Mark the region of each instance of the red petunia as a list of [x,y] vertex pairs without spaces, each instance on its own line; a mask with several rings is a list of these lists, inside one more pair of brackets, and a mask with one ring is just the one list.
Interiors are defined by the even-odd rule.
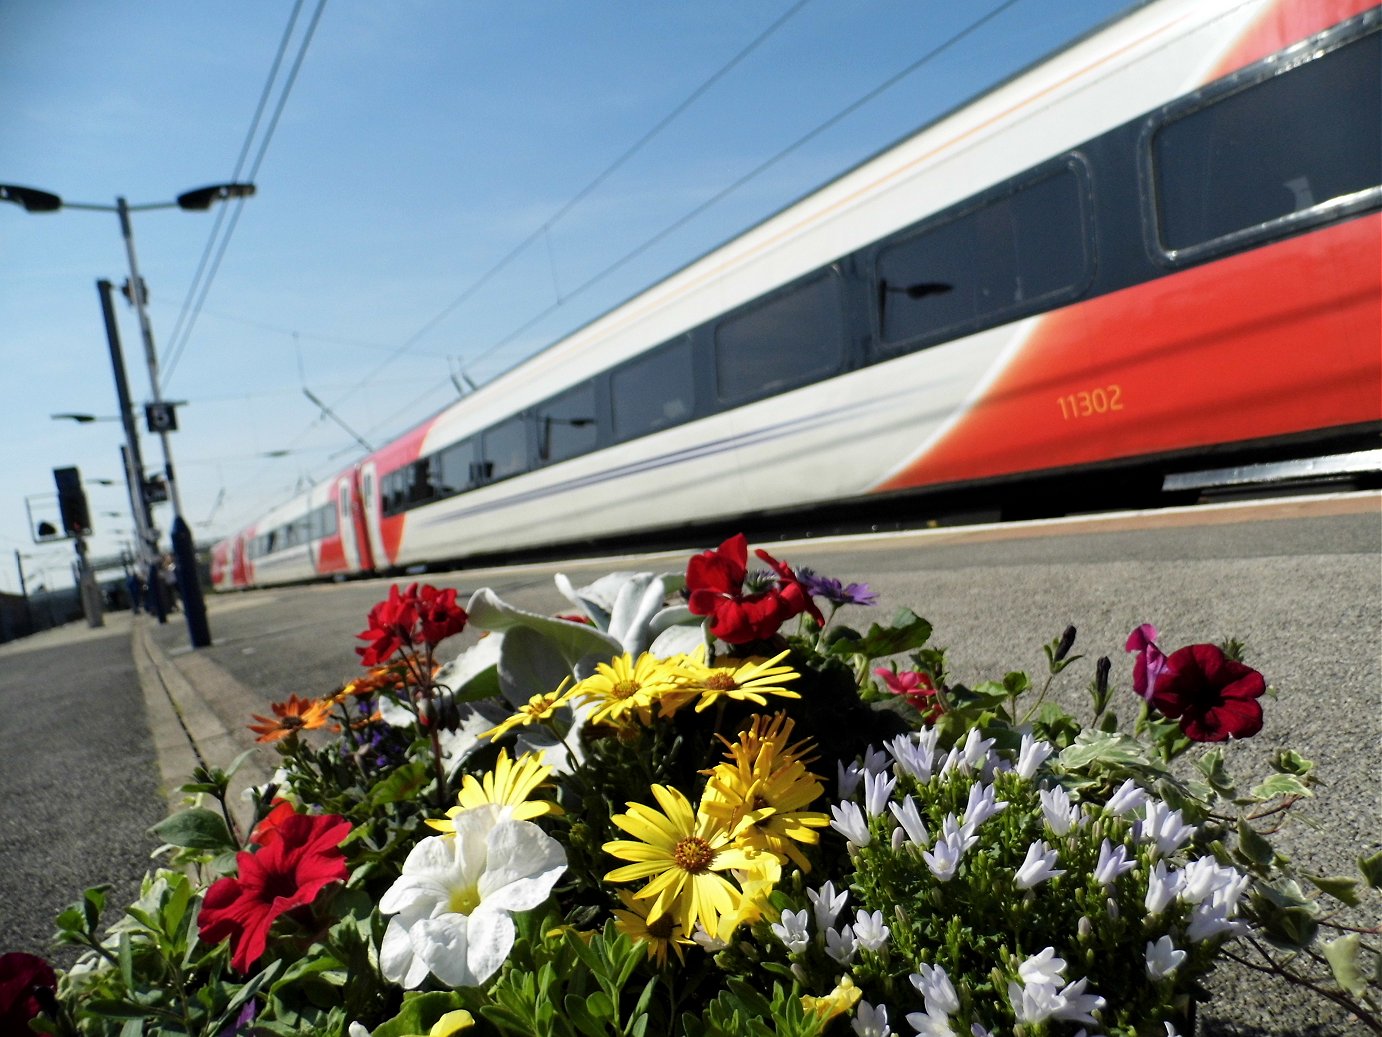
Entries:
[[356,637],[371,643],[366,647],[356,647],[364,666],[374,666],[385,663],[405,646],[425,644],[430,648],[446,638],[463,630],[469,616],[457,603],[455,589],[441,590],[431,586],[414,583],[401,592],[396,584],[392,586],[387,599],[377,604],[368,614],[368,628]]
[[0,1034],[30,1034],[29,1021],[40,1014],[42,1005],[37,995],[38,990],[55,992],[57,983],[54,970],[44,959],[24,952],[11,952],[0,955]]
[[771,637],[785,620],[808,611],[820,623],[822,618],[810,595],[791,569],[761,550],[756,551],[757,556],[772,566],[778,577],[777,584],[760,590],[746,592],[743,585],[747,576],[747,538],[741,533],[723,542],[718,549],[705,551],[691,558],[687,568],[688,607],[693,614],[711,617],[710,632],[728,644],[742,644]]
[[279,798],[274,801],[274,806],[261,820],[252,831],[250,842],[262,848],[268,845],[278,837],[278,828],[289,817],[298,816],[292,803],[285,799]]
[[1149,702],[1165,716],[1179,720],[1182,731],[1193,741],[1214,742],[1253,736],[1263,727],[1263,711],[1257,699],[1265,693],[1265,681],[1259,672],[1226,656],[1219,647],[1209,644],[1195,644],[1177,650],[1168,657],[1149,692]]
[[296,814],[281,819],[274,827],[277,835],[255,852],[242,852],[237,855],[238,876],[219,879],[206,891],[198,922],[201,940],[209,945],[230,938],[233,967],[246,974],[265,952],[269,931],[275,919],[294,908],[309,905],[326,885],[347,878],[347,868],[340,844],[352,830],[349,821],[334,815],[311,816]]

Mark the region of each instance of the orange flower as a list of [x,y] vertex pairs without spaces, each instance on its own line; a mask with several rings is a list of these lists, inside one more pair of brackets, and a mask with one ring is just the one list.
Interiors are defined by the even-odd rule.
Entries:
[[329,701],[316,701],[308,699],[301,699],[291,694],[287,702],[270,704],[277,720],[258,715],[251,715],[256,722],[247,726],[259,736],[256,741],[262,743],[274,742],[295,735],[298,731],[316,729],[324,726],[329,718],[331,705]]

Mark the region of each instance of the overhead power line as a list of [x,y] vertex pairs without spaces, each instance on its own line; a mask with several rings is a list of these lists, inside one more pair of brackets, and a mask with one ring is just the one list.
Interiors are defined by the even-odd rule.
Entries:
[[[568,200],[552,215],[481,275],[402,343],[392,354],[358,383],[352,393],[367,385],[395,359],[405,353],[535,242],[547,235],[553,226],[639,152],[690,107],[714,85],[765,42],[812,0],[798,0],[764,30],[698,86],[682,101],[615,159],[593,179]],[[351,394],[347,394],[337,400],[337,405]]]
[[[176,341],[170,340],[170,347],[163,363],[162,386],[166,390],[177,363],[184,354],[197,320],[238,222],[245,201],[242,197],[235,204],[209,266],[207,262],[226,206],[219,213],[187,297],[197,296],[184,324],[182,315],[189,312],[186,298],[174,332],[174,338],[181,330],[181,338]],[[319,0],[299,45],[297,53],[281,89],[273,112],[246,177],[249,182],[254,182],[272,139],[328,0]],[[298,0],[295,4],[238,159],[232,181],[239,181],[243,164],[278,72],[302,5],[302,0]]]

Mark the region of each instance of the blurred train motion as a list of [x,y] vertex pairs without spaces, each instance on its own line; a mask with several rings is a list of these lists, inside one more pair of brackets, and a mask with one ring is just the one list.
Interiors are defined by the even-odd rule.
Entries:
[[1355,0],[1158,0],[1116,20],[894,145],[446,408],[391,442],[215,546],[213,585],[231,589],[507,556],[549,545],[628,542],[628,537],[802,509],[859,515],[928,499],[1030,501],[1034,495],[1090,491],[1137,503],[1177,474],[1224,465],[1311,458],[1376,447],[1382,407],[1382,8]]

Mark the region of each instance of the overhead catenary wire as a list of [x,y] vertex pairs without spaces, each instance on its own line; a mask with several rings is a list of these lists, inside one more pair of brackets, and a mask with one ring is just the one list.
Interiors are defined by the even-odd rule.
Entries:
[[[165,391],[178,361],[184,354],[197,320],[238,222],[246,199],[240,197],[231,208],[226,229],[208,269],[178,342],[172,344],[163,365],[162,384]],[[245,176],[250,183],[255,181],[289,97],[292,91],[328,0],[319,0],[301,39],[295,58],[285,80],[273,112],[252,163]],[[290,34],[301,4],[299,0],[293,12],[285,38]],[[276,59],[270,81],[276,76],[281,55]],[[260,116],[257,110],[251,129],[252,134]],[[239,180],[239,164],[234,179]]]
[[[477,355],[467,359],[468,366],[495,353],[571,301],[757,177],[1013,7],[1022,0],[1005,0],[974,20],[762,162],[646,240],[560,297],[561,301],[547,307]],[[593,182],[514,248],[444,308],[415,332],[385,361],[336,401],[337,405],[376,376],[477,291],[527,247],[545,233],[550,225],[599,184]],[[801,0],[725,66],[634,146],[641,146],[715,80],[809,1]],[[366,430],[371,435],[387,426],[393,418],[413,410],[419,402],[432,394],[431,389]],[[315,425],[315,421],[292,442],[296,447]],[[628,152],[615,162],[622,163]]]

